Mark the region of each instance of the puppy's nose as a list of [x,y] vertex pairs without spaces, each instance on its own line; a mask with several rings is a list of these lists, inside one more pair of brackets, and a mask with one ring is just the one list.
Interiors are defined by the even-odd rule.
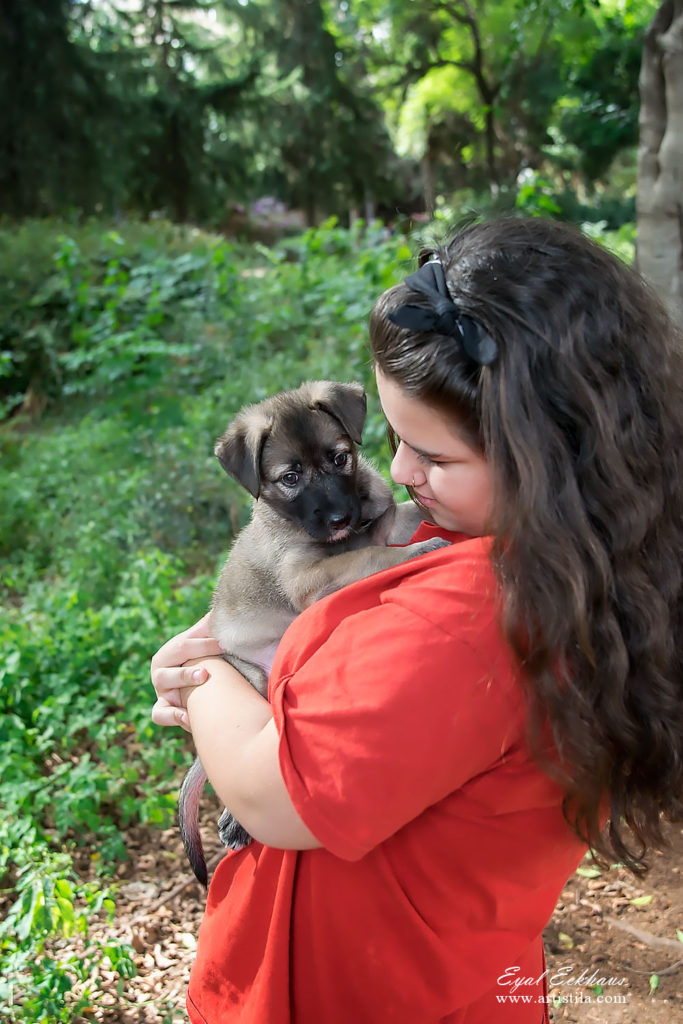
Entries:
[[351,522],[351,514],[340,512],[332,512],[329,517],[329,526],[335,530],[341,530],[346,528]]

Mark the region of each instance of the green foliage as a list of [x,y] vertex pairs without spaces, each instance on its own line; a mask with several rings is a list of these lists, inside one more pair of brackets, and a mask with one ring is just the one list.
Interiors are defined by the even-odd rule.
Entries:
[[113,920],[114,903],[104,890],[92,884],[84,884],[73,873],[69,857],[29,847],[27,856],[20,853],[15,885],[16,898],[0,926],[0,957],[4,967],[0,984],[0,1001],[5,1009],[4,1020],[18,1024],[69,1024],[75,1016],[92,1004],[103,969],[116,972],[121,978],[132,977],[136,972],[131,949],[118,941],[103,942],[90,936],[89,921],[105,912]]
[[[332,220],[273,251],[260,246],[241,253],[218,238],[173,230],[168,225],[107,227],[30,224],[3,239],[2,264],[9,281],[0,321],[5,346],[12,335],[11,366],[16,369],[39,337],[50,337],[50,359],[34,365],[31,387],[51,397],[47,416],[36,424],[15,416],[0,429],[0,543],[3,614],[0,620],[0,751],[4,797],[0,815],[0,871],[6,895],[5,925],[0,933],[0,994],[13,1008],[9,1019],[26,1024],[70,1020],[95,999],[102,969],[126,976],[134,967],[127,947],[96,942],[88,923],[114,906],[115,886],[105,880],[126,853],[125,833],[128,826],[169,826],[175,812],[177,786],[191,757],[188,738],[150,724],[149,657],[162,641],[205,613],[218,565],[247,512],[246,496],[222,473],[211,452],[214,441],[241,405],[310,377],[371,380],[363,323],[377,294],[407,272],[413,253],[402,238],[386,240],[380,227],[358,224],[349,232]],[[386,443],[376,406],[365,429],[369,452],[377,455]],[[80,878],[74,867],[86,848],[97,886]]]
[[[303,213],[308,223],[375,207],[386,219],[434,205],[439,195],[449,204],[455,191],[467,188],[479,193],[514,187],[519,173],[531,167],[550,179],[582,177],[588,186],[604,181],[616,155],[633,146],[637,127],[637,78],[644,30],[658,6],[658,0],[426,0],[238,0],[130,0],[124,5],[58,0],[5,0],[0,38],[0,91],[14,100],[0,108],[0,213],[12,217],[86,214],[158,216],[234,230],[234,209],[270,195]],[[140,360],[153,356],[158,340],[151,309],[148,335],[138,339]],[[49,360],[54,337],[35,336],[36,357]]]
[[[150,724],[149,658],[163,640],[197,620],[207,609],[214,578],[232,535],[246,519],[247,497],[221,471],[211,452],[215,440],[241,405],[310,378],[361,380],[370,392],[370,412],[364,433],[366,451],[386,465],[389,459],[383,423],[374,400],[364,322],[377,295],[412,270],[414,245],[360,221],[349,231],[333,220],[271,250],[259,245],[243,253],[218,239],[156,225],[89,226],[83,229],[31,224],[3,241],[2,264],[9,281],[0,324],[5,339],[13,329],[15,366],[42,330],[61,341],[51,351],[60,373],[41,382],[55,395],[41,423],[18,415],[0,427],[0,589],[4,605],[0,626],[0,762],[4,790],[0,816],[0,870],[6,905],[0,940],[0,996],[15,1024],[67,1023],[96,1001],[103,971],[117,972],[121,983],[134,969],[133,953],[125,945],[97,940],[91,923],[114,906],[113,868],[126,856],[125,837],[128,826],[168,826],[174,817],[177,787],[191,755],[188,738]],[[546,185],[540,179],[519,201],[527,211],[545,213]],[[626,253],[630,241],[627,227],[614,234],[595,224],[591,232]],[[33,297],[30,326],[20,329],[21,295]],[[107,328],[117,336],[116,347],[107,344]],[[74,866],[89,862],[87,877]],[[153,333],[159,348],[147,346]]]
[[[246,183],[248,170],[237,166],[228,146],[218,150],[213,144],[226,134],[249,95],[254,76],[241,35],[240,5],[207,3],[203,0],[156,0],[118,8],[115,4],[86,4],[73,0],[7,0],[3,10],[3,30],[0,34],[0,85],[4,96],[13,96],[14,102],[0,107],[0,211],[11,216],[50,215],[76,208],[91,213],[132,208],[145,213],[164,210],[179,221],[206,216],[226,201],[226,183]],[[219,5],[229,19],[229,32],[207,31],[207,15]]]
[[[642,56],[643,39],[647,21],[639,21],[627,14],[604,18],[600,32],[583,53],[566,71],[568,88],[558,105],[559,114],[558,128],[565,141],[576,148],[578,166],[588,182],[592,182],[605,175],[616,153],[628,146],[634,146],[638,139],[638,112],[639,104],[638,81]],[[600,72],[607,67],[611,70],[608,76]]]
[[4,0],[0,37],[0,94],[6,99],[0,106],[0,211],[19,215],[27,215],[38,210],[65,209],[76,203],[93,202],[92,166],[96,162],[97,142],[86,126],[100,102],[106,109],[104,82],[92,73],[86,54],[70,40],[68,31],[69,3],[64,0],[43,0],[39,3],[21,0]]
[[[578,163],[590,182],[603,175],[616,153],[633,142],[637,113],[637,67],[643,31],[657,6],[642,0],[611,6],[607,17],[602,4],[573,0],[482,0],[476,6],[463,0],[358,0],[336,17],[346,39],[361,40],[369,53],[397,150],[420,161],[427,175],[426,198],[430,188],[448,202],[452,193],[465,187],[480,192],[514,186],[519,173],[532,168],[553,179]],[[607,65],[615,74],[603,75]]]
[[[221,239],[204,236],[192,247],[192,234],[164,226],[159,234],[133,226],[127,239],[115,230],[94,233],[91,227],[55,231],[38,222],[27,222],[17,231],[0,231],[0,271],[11,284],[0,299],[0,372],[5,413],[22,401],[30,387],[32,395],[107,397],[124,386],[128,393],[143,390],[172,371],[178,381],[196,387],[196,351],[208,333],[214,331],[219,308],[224,316],[227,297],[240,291],[232,247]],[[190,242],[181,252],[173,251],[180,238]],[[214,368],[205,360],[204,373],[211,373]]]
[[583,223],[582,228],[585,234],[599,242],[628,264],[633,264],[635,256],[636,232],[634,223],[624,223],[616,230],[610,229],[605,221]]
[[552,195],[552,189],[547,181],[536,175],[528,175],[526,180],[521,184],[517,194],[516,207],[520,212],[527,216],[544,216],[548,217],[557,216],[562,210]]
[[[17,1003],[12,1019],[23,1024],[72,1020],[71,1013],[91,1003],[102,968],[126,977],[134,970],[131,949],[114,941],[104,944],[88,937],[88,921],[114,906],[107,885],[86,884],[75,877],[68,851],[75,844],[89,846],[91,865],[105,875],[125,856],[124,830],[129,824],[168,825],[172,820],[176,799],[170,789],[189,757],[178,736],[159,735],[149,721],[148,657],[167,633],[184,626],[204,612],[211,581],[199,575],[192,587],[181,584],[182,565],[152,547],[124,561],[118,575],[111,573],[109,600],[97,599],[97,583],[103,567],[93,561],[91,582],[85,563],[63,561],[59,568],[65,575],[25,580],[23,600],[7,607],[0,633],[4,654],[0,677],[3,806],[0,815],[0,875],[16,892],[0,936],[0,974],[6,979],[3,993]],[[79,951],[74,953],[74,936],[78,936]]]
[[[10,284],[0,302],[0,370],[5,414],[37,395],[51,400],[81,397],[106,401],[125,395],[129,407],[139,392],[145,402],[155,386],[166,414],[171,414],[163,395],[194,393],[225,373],[235,360],[257,369],[285,353],[303,358],[333,331],[355,330],[357,354],[362,350],[362,331],[358,326],[376,295],[396,271],[396,260],[408,261],[412,252],[400,241],[383,241],[383,228],[358,221],[348,233],[333,219],[272,251],[257,244],[245,255],[219,237],[174,230],[163,224],[157,236],[151,229],[133,228],[95,233],[91,227],[61,231],[34,221],[22,226],[19,232],[0,231],[0,268]],[[338,275],[339,265],[350,252],[358,252],[357,264]],[[185,251],[174,251],[184,241]]]

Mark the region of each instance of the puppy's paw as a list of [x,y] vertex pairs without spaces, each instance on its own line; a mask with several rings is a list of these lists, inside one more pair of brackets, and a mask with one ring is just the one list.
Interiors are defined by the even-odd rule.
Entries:
[[252,842],[252,838],[248,833],[227,810],[224,810],[219,819],[218,824],[218,831],[220,840],[223,845],[232,850],[238,850],[244,848]]
[[414,543],[407,546],[406,550],[410,552],[410,557],[414,557],[435,551],[444,547],[450,546],[450,542],[440,537],[435,537],[427,540]]

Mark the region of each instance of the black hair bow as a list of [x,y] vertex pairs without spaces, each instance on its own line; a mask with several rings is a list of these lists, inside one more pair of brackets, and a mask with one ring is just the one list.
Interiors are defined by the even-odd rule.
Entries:
[[423,295],[429,300],[431,308],[409,304],[400,307],[388,315],[389,319],[399,326],[414,331],[426,331],[458,338],[469,358],[479,365],[488,365],[494,361],[498,353],[497,344],[478,322],[467,314],[463,313],[453,301],[448,290],[442,265],[437,260],[431,260],[406,279],[405,284],[409,289]]

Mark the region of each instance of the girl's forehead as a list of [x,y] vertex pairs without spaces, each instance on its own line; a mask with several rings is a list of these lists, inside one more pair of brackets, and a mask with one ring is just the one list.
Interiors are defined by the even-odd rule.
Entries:
[[440,410],[418,398],[408,394],[393,380],[377,368],[376,373],[378,392],[384,413],[390,425],[400,438],[416,452],[433,458],[442,456],[455,457],[463,446],[469,450],[471,446],[467,441],[465,433],[455,417],[449,417]]

